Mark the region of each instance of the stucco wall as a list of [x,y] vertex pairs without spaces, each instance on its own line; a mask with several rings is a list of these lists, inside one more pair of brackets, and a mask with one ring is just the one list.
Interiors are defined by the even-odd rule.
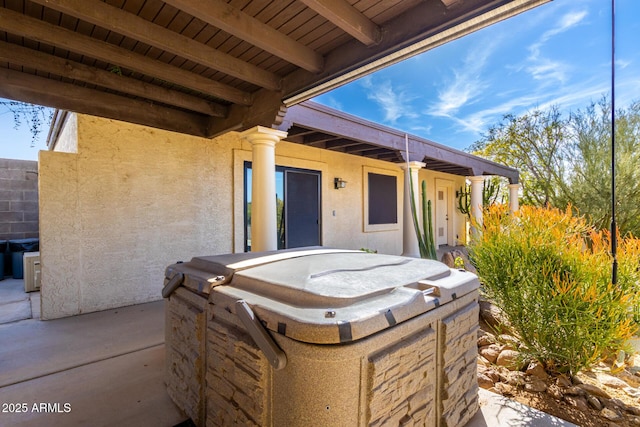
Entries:
[[78,154],[42,152],[40,159],[40,210],[43,225],[41,237],[42,289],[42,318],[55,318],[160,299],[164,268],[169,264],[199,255],[223,253],[232,251],[232,203],[230,190],[233,138],[223,137],[211,141],[103,119],[78,115]]
[[[402,193],[403,173],[400,166],[390,163],[282,141],[276,145],[276,165],[321,171],[322,225],[322,244],[326,246],[353,249],[366,248],[376,250],[381,253],[398,254],[402,253],[402,210],[398,215],[399,222],[391,231],[375,232],[364,232],[364,194],[366,190],[363,171],[367,167],[373,167],[398,177],[398,206],[402,207]],[[251,145],[243,141],[239,149],[234,150],[234,214],[237,219],[234,226],[234,244],[237,251],[242,251],[244,235],[243,204],[243,165],[245,161],[251,161]],[[345,189],[335,190],[333,181],[336,176],[348,182]]]
[[[188,260],[193,256],[240,252],[244,250],[243,183],[244,162],[251,159],[251,146],[234,133],[208,140],[85,115],[72,116],[62,134],[67,139],[63,147],[77,147],[77,153],[40,152],[40,197],[42,288],[42,318],[55,318],[139,303],[160,299],[165,267],[179,260]],[[364,247],[396,255],[402,253],[402,171],[398,165],[281,141],[276,145],[276,163],[280,165],[321,171],[322,225],[322,245],[355,249]],[[387,231],[365,232],[363,223],[365,186],[364,172],[369,167],[398,177],[399,224]],[[332,183],[335,176],[347,181],[347,188],[335,190]],[[425,173],[426,179],[433,181],[439,174]]]

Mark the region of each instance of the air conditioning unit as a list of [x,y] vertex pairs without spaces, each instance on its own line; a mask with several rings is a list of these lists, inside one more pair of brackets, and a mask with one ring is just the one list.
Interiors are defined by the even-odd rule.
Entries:
[[23,258],[24,284],[26,292],[40,291],[41,279],[40,257],[39,252],[25,252]]

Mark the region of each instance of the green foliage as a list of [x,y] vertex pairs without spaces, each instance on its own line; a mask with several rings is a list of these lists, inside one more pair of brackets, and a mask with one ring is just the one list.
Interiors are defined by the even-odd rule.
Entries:
[[507,206],[495,205],[486,211],[483,220],[483,233],[470,246],[470,260],[475,265],[487,296],[503,310],[509,323],[524,345],[524,353],[545,363],[549,368],[574,374],[622,348],[638,328],[637,308],[640,301],[640,274],[637,267],[640,256],[640,241],[632,238],[621,239],[619,253],[619,283],[615,286],[611,284],[611,262],[608,250],[610,242],[608,231],[597,231],[588,225],[584,218],[573,216],[571,208],[562,210],[523,206],[516,214],[509,214]]
[[[582,110],[563,116],[555,106],[547,110],[536,110],[519,116],[507,115],[502,122],[490,128],[487,134],[469,149],[476,154],[519,169],[522,186],[522,203],[538,206],[549,206],[565,209],[569,204],[600,228],[609,228],[611,209],[611,103],[604,98]],[[637,166],[640,162],[640,101],[635,101],[627,107],[616,111],[616,166],[617,222],[622,234],[640,235],[640,170]]]
[[[483,184],[483,206],[487,207],[496,203],[504,203],[505,198],[504,195],[505,190],[501,183],[500,177],[486,178]],[[460,186],[460,190],[457,193],[458,209],[461,213],[466,215],[470,218],[471,211],[470,206],[471,206],[470,201],[471,187],[467,184],[464,188]]]
[[566,175],[565,169],[567,137],[567,121],[563,119],[557,107],[553,107],[546,111],[538,110],[518,116],[506,115],[501,123],[491,127],[483,139],[475,143],[470,149],[473,153],[492,160],[515,168],[520,171],[520,179],[523,184],[523,204],[542,206],[548,205],[557,206],[559,198],[563,198],[568,191],[564,182]]
[[427,199],[426,192],[426,182],[422,180],[421,191],[422,215],[422,230],[418,219],[417,208],[415,205],[415,199],[411,174],[409,176],[411,210],[414,226],[418,240],[421,259],[422,258],[437,260],[437,256],[433,231],[432,217],[432,210],[431,201]]
[[376,250],[371,249],[367,248],[360,248],[360,250],[364,252],[369,253],[375,254],[379,252]]
[[[611,120],[611,106],[606,100],[602,100],[597,104],[593,104],[584,111],[572,116],[571,125],[574,157],[571,163],[569,184],[572,194],[563,202],[573,204],[580,212],[588,215],[590,219],[596,226],[604,228],[609,227],[611,216]],[[616,171],[617,225],[623,233],[630,233],[640,235],[640,167],[640,102],[634,102],[625,110],[616,111]]]
[[27,125],[32,136],[31,147],[34,147],[39,135],[41,134],[43,127],[48,126],[51,121],[53,114],[53,110],[47,107],[15,101],[0,101],[1,106],[13,115],[14,123],[14,129],[18,129],[23,125]]

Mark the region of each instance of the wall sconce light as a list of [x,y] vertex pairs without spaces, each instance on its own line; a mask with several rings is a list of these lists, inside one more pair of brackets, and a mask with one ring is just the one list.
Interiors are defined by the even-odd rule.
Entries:
[[334,188],[337,189],[345,188],[347,182],[343,180],[340,178],[336,177],[335,179],[334,177]]

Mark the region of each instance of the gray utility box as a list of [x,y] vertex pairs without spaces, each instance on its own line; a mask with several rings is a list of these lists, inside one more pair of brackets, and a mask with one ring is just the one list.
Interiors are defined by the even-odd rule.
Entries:
[[478,315],[478,279],[472,273],[450,269],[437,261],[328,249],[304,249],[300,250],[201,257],[167,267],[164,294],[166,298],[166,382],[169,396],[198,426],[375,426],[390,425],[463,426],[478,410],[476,371]]

